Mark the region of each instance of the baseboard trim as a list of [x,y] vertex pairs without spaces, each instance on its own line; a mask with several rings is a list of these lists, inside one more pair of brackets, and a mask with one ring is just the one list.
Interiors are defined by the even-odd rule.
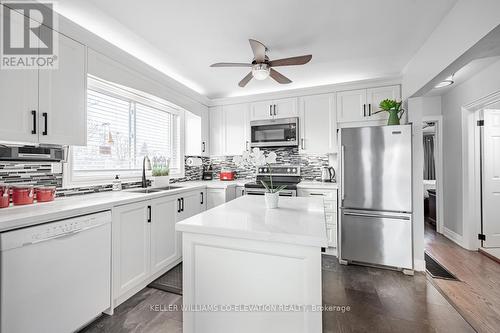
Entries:
[[425,260],[414,259],[414,270],[420,272],[425,272]]
[[463,243],[463,236],[445,227],[443,227],[443,235],[455,243],[463,248],[466,248]]
[[495,262],[500,264],[500,258],[498,258],[495,256],[489,253],[485,250],[483,248],[479,248],[478,250],[479,252]]

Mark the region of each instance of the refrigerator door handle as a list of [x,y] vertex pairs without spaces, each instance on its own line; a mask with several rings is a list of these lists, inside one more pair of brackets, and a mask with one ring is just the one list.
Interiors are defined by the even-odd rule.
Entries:
[[345,151],[345,147],[343,144],[341,147],[341,187],[341,199],[342,203],[345,197],[344,186],[344,175],[345,171],[344,164]]
[[348,211],[344,211],[343,215],[354,216],[364,217],[381,218],[397,219],[406,220],[410,220],[410,217],[405,215],[389,215],[385,214],[367,213],[357,213]]

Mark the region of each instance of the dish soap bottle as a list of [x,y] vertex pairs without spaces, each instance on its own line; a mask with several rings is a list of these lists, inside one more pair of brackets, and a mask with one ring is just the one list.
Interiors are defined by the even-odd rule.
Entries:
[[119,175],[116,175],[115,178],[112,183],[112,190],[114,191],[118,191],[122,190],[122,183],[119,177]]

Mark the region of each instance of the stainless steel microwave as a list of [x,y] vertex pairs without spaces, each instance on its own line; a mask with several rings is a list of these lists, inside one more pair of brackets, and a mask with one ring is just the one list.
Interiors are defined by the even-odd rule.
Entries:
[[299,117],[294,117],[292,118],[288,118],[268,120],[250,121],[251,132],[250,130],[251,138],[251,147],[268,147],[291,146],[298,146],[299,138]]

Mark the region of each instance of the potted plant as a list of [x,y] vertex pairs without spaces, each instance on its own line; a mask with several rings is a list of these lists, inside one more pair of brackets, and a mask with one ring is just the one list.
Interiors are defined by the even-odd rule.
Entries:
[[379,106],[381,110],[378,111],[374,113],[374,114],[382,112],[387,112],[389,113],[388,124],[386,125],[400,125],[400,120],[405,111],[405,110],[401,108],[402,106],[402,101],[398,101],[394,100],[386,99],[382,101],[381,101],[379,105]]
[[170,181],[169,173],[170,169],[169,167],[170,163],[170,159],[162,156],[158,156],[153,158],[152,174],[152,183],[153,181],[152,187],[164,187],[169,185],[169,179]]
[[[276,153],[270,151],[267,155],[257,147],[253,148],[251,152],[245,150],[242,155],[234,157],[233,162],[238,166],[250,166],[257,167],[271,164],[276,162]],[[279,199],[279,193],[286,187],[282,185],[278,186],[273,185],[272,173],[269,176],[269,181],[261,181],[266,190],[265,194],[265,198],[266,208],[273,209],[278,207]]]

